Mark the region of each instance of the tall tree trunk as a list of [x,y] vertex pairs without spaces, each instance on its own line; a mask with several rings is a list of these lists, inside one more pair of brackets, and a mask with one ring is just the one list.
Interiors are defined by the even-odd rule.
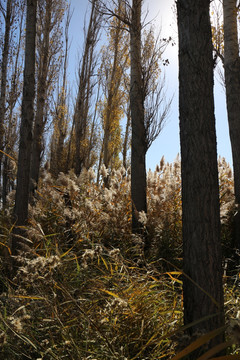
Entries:
[[[88,152],[87,153],[85,166],[87,170],[88,169],[94,165],[94,162],[96,165],[97,159],[97,155],[96,150],[98,142],[97,126],[97,122],[98,110],[96,105],[94,112],[92,116],[91,131],[90,129],[89,143]],[[95,102],[97,105],[98,102],[100,90],[100,84],[98,84],[98,88],[96,98],[96,102]]]
[[56,159],[57,175],[58,175],[60,171],[63,171],[64,165],[64,159],[61,159],[63,155],[64,146],[64,142],[66,138],[67,132],[67,119],[66,121],[67,113],[67,105],[66,101],[67,87],[67,80],[66,82],[67,74],[68,57],[69,43],[69,33],[68,35],[71,16],[70,9],[69,7],[67,14],[67,16],[65,28],[65,50],[63,67],[63,71],[62,90],[60,94],[60,116],[58,124],[58,135],[56,155]]
[[[195,325],[189,330],[190,334],[200,331],[207,332],[220,327],[224,324],[221,254],[218,178],[215,123],[213,89],[213,66],[211,32],[209,13],[210,0],[178,0],[177,5],[179,37],[179,95],[180,129],[182,171],[183,240],[184,260],[183,293],[184,299],[184,324],[189,324],[210,315],[208,320]],[[223,334],[212,340],[209,346],[223,342]]]
[[235,229],[234,240],[234,246],[240,251],[240,100],[240,66],[239,49],[237,23],[237,17],[236,0],[223,0],[224,20],[224,59],[225,81],[226,88],[227,108],[229,127],[230,137],[232,150],[234,177],[235,203],[236,203],[236,214],[234,218]]
[[130,109],[128,106],[126,117],[127,115],[127,118],[125,132],[123,144],[123,150],[122,154],[123,158],[123,166],[126,170],[127,168],[127,152],[128,148],[129,132],[130,127],[131,123]]
[[97,41],[99,29],[100,21],[99,15],[97,10],[98,0],[93,0],[92,5],[87,34],[85,41],[85,46],[84,51],[79,78],[79,86],[76,105],[75,108],[74,120],[75,130],[75,141],[76,145],[75,160],[75,173],[79,175],[84,165],[85,159],[85,155],[84,147],[82,143],[86,139],[88,120],[90,93],[92,85],[91,82],[91,78],[94,65],[93,57],[94,51]]
[[63,71],[62,88],[58,90],[58,96],[56,113],[55,126],[50,145],[51,150],[50,155],[50,171],[53,176],[57,179],[59,173],[65,170],[66,157],[63,156],[64,150],[64,144],[66,139],[67,131],[67,125],[68,107],[66,99],[67,97],[67,72],[68,62],[69,40],[69,27],[72,15],[70,6],[67,11],[65,26],[65,47],[63,65]]
[[[1,62],[1,75],[0,98],[0,150],[3,151],[4,146],[3,141],[4,143],[4,125],[6,104],[6,96],[7,74],[7,67],[9,56],[9,48],[10,36],[12,7],[12,0],[8,0],[7,3],[6,13],[4,17],[5,19],[5,28],[4,43]],[[0,175],[1,177],[1,173],[2,161],[3,154],[1,151],[0,154]]]
[[31,161],[31,178],[36,185],[38,182],[42,151],[42,140],[45,122],[44,119],[44,111],[46,102],[47,86],[47,78],[49,67],[49,50],[50,45],[49,43],[51,26],[52,10],[52,0],[48,0],[46,3],[46,10],[44,26],[44,36],[42,48],[40,52],[40,59],[37,92],[37,103],[33,134],[32,160]]
[[144,122],[144,90],[141,67],[141,16],[142,0],[132,0],[132,19],[130,29],[130,46],[131,68],[130,93],[130,102],[132,125],[132,138],[131,161],[131,186],[132,208],[132,228],[133,232],[137,232],[141,230],[141,225],[138,220],[138,213],[141,211],[147,212],[146,193],[146,168],[145,157],[147,149],[146,138],[146,134]]
[[[36,20],[37,0],[27,0],[27,12],[26,29],[25,52],[24,82],[23,89],[22,111],[20,131],[20,139],[18,161],[17,181],[16,194],[14,213],[16,220],[16,225],[21,226],[26,224],[28,219],[29,187],[30,177],[31,145],[32,147],[32,130],[34,114],[35,81],[35,59],[36,37]],[[15,254],[18,247],[18,238],[14,235],[12,246],[12,253]]]
[[9,175],[10,171],[9,166],[10,163],[8,155],[11,155],[16,141],[15,134],[16,136],[16,122],[13,116],[13,112],[20,93],[19,88],[21,87],[19,79],[20,75],[19,65],[19,61],[21,46],[23,28],[24,16],[24,12],[21,10],[20,19],[18,33],[19,33],[19,37],[15,56],[14,67],[13,73],[11,77],[11,86],[9,90],[8,103],[8,120],[6,124],[6,128],[4,136],[5,140],[4,148],[6,153],[3,158],[2,183],[2,198],[3,206],[5,206],[7,198],[10,180]]

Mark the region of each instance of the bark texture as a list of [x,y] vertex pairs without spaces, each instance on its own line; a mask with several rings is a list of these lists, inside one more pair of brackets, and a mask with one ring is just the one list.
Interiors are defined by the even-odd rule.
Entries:
[[224,20],[224,59],[225,81],[226,87],[227,109],[229,126],[230,138],[232,150],[234,175],[234,184],[236,208],[236,214],[234,220],[235,225],[234,246],[238,249],[240,249],[240,160],[240,100],[240,65],[239,50],[237,24],[237,17],[236,0],[223,0]]
[[[224,323],[221,255],[218,180],[216,141],[213,91],[213,66],[211,32],[209,13],[210,0],[178,0],[177,5],[179,37],[179,98],[182,175],[183,236],[184,262],[183,292],[184,296],[184,320],[186,325],[205,317],[215,315],[207,320],[194,326],[190,330],[190,335],[197,331],[207,332],[222,326]],[[219,336],[211,342],[210,346],[223,341],[223,336]]]
[[[3,206],[5,206],[7,202],[7,194],[11,191],[13,179],[11,175],[11,163],[8,155],[12,155],[14,150],[14,145],[17,141],[17,125],[14,118],[14,110],[15,106],[20,94],[20,90],[21,86],[20,81],[20,73],[19,66],[21,45],[23,28],[23,20],[24,16],[23,12],[20,13],[19,28],[19,36],[16,49],[14,63],[14,69],[12,73],[11,78],[10,87],[8,91],[8,108],[7,121],[5,125],[4,136],[4,152],[7,154],[4,154],[2,162],[2,198]],[[14,19],[14,15],[12,21],[12,23]],[[0,112],[1,110],[1,104],[0,106]]]
[[31,172],[31,177],[32,181],[36,184],[38,183],[41,158],[43,147],[42,140],[45,124],[44,115],[47,93],[47,80],[49,69],[50,38],[52,11],[53,4],[51,0],[46,1],[46,13],[44,21],[43,43],[40,50],[40,59],[38,79],[37,94],[37,100],[36,113],[33,132],[33,145],[32,149]]
[[[36,24],[36,18],[37,0],[27,0],[27,14],[26,29],[25,52],[24,82],[23,89],[22,112],[20,130],[20,139],[18,160],[17,183],[14,213],[16,220],[16,225],[21,226],[26,224],[28,219],[29,186],[30,178],[30,165],[31,157],[32,135],[32,131],[34,112],[35,82],[35,58]],[[14,255],[17,248],[17,238],[13,237],[12,251]]]
[[[12,1],[8,0],[7,3],[6,13],[4,17],[5,21],[5,27],[4,42],[1,63],[1,74],[0,97],[0,150],[4,150],[4,124],[6,108],[6,99],[7,77],[7,68],[9,57],[10,32],[12,23]],[[3,155],[0,151],[0,174],[1,172],[1,164]]]
[[130,102],[132,125],[132,138],[131,161],[131,185],[132,207],[132,229],[134,233],[140,231],[141,225],[138,220],[138,213],[141,211],[147,212],[146,193],[146,168],[145,157],[147,149],[146,138],[146,132],[144,122],[144,90],[141,65],[141,16],[142,0],[132,0],[132,19],[130,27],[130,47],[131,69],[130,92]]

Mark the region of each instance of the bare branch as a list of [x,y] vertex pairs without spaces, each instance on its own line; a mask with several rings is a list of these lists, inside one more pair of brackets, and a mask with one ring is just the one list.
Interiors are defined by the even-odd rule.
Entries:
[[[117,1],[113,0],[112,3],[113,4],[112,8],[109,7],[104,0],[99,0],[100,5],[98,10],[100,14],[101,14],[109,19],[113,17],[117,18],[123,23],[129,27],[131,26],[131,13],[132,9],[128,1],[126,0],[119,0]],[[117,12],[116,9],[120,9],[118,8],[123,9],[119,12]],[[126,27],[125,30],[129,30]]]
[[5,20],[6,20],[6,11],[3,6],[2,4],[2,0],[0,3],[0,11],[2,14]]
[[159,84],[157,89],[153,92],[148,97],[145,102],[145,117],[144,122],[145,120],[146,138],[146,145],[148,150],[153,143],[161,132],[166,123],[167,118],[169,114],[170,109],[173,98],[172,98],[166,102],[166,97],[163,91],[165,84],[165,78]]
[[214,53],[215,52],[216,57],[220,58],[220,61],[221,59],[223,66],[224,64],[224,56],[223,55],[218,49],[214,48],[213,49]]

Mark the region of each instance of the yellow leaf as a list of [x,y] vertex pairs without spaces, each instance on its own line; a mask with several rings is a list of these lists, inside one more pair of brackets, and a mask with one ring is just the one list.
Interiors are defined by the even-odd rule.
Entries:
[[1,242],[0,241],[0,245],[1,245],[7,248],[10,255],[12,254],[11,251],[10,247],[5,244]]
[[113,274],[113,270],[111,262],[110,264],[110,272],[112,276]]
[[8,154],[1,150],[0,151],[0,152],[4,154],[4,155],[8,157],[15,162],[16,162],[16,160]]
[[101,259],[103,262],[107,270],[108,270],[108,266],[104,258],[102,256]]
[[119,298],[121,297],[116,294],[112,292],[107,290],[101,289],[102,292],[107,293],[107,294],[119,299],[121,299]]
[[181,284],[182,284],[182,281],[172,276],[172,274],[175,274],[173,273],[178,274],[182,274],[178,272],[168,272],[165,274],[169,275],[169,276],[172,280]]
[[19,295],[11,295],[8,297],[15,298],[24,299],[39,300],[45,300],[45,298],[43,297],[35,296]]
[[61,258],[67,255],[73,248],[72,246],[70,249],[69,249],[64,253],[60,256]]

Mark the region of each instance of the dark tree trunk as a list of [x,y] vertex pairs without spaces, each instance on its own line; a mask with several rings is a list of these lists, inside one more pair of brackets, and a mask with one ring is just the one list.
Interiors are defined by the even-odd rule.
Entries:
[[[26,30],[25,53],[24,83],[23,88],[22,113],[20,131],[20,139],[18,160],[17,183],[15,204],[14,213],[16,220],[16,225],[21,226],[26,224],[28,219],[29,187],[30,177],[31,145],[32,147],[32,130],[34,114],[35,81],[35,56],[36,22],[36,18],[37,0],[27,0],[27,13]],[[18,247],[18,238],[14,235],[12,246],[12,253],[15,254]]]
[[[10,171],[9,167],[10,163],[8,155],[12,153],[16,139],[16,124],[13,115],[14,109],[19,96],[20,90],[19,92],[20,83],[19,79],[20,75],[19,66],[19,59],[20,55],[23,26],[24,15],[23,10],[20,15],[19,30],[18,29],[19,38],[15,55],[14,65],[14,69],[13,73],[11,77],[11,86],[9,90],[8,103],[8,115],[4,137],[5,141],[4,148],[5,153],[2,163],[3,166],[2,171],[2,198],[3,206],[6,206],[7,196],[9,191],[10,185],[10,176],[9,178]],[[0,107],[1,110],[1,104]]]
[[[182,176],[183,233],[184,265],[183,289],[184,301],[184,318],[185,324],[189,324],[207,316],[214,316],[205,321],[193,326],[189,331],[191,335],[197,331],[208,332],[224,325],[221,254],[218,179],[216,141],[213,90],[213,66],[211,32],[209,13],[210,0],[178,0],[177,5],[179,37],[179,97]],[[222,342],[224,338],[222,335],[212,341],[210,346]]]
[[[4,125],[5,115],[6,103],[5,105],[6,99],[7,76],[7,67],[9,56],[9,52],[10,32],[12,19],[12,1],[8,0],[7,5],[5,17],[5,26],[4,43],[1,62],[1,75],[0,98],[0,150],[3,151],[4,145],[3,143],[4,139]],[[4,153],[0,152],[0,174],[1,176],[1,171],[3,154]]]
[[131,185],[132,207],[132,228],[133,232],[139,232],[141,229],[141,225],[138,220],[138,213],[141,211],[147,212],[146,193],[146,170],[145,157],[147,149],[146,140],[146,134],[144,122],[144,90],[141,66],[141,14],[142,0],[133,0],[132,5],[132,19],[130,27],[130,46],[131,68],[130,102],[132,125],[132,138],[131,161]]
[[234,185],[236,209],[236,214],[234,218],[235,231],[234,236],[234,246],[240,251],[240,100],[240,66],[239,47],[238,38],[237,21],[236,0],[223,0],[224,20],[224,58],[225,80],[226,87],[227,107],[229,128],[232,151],[234,176]]

